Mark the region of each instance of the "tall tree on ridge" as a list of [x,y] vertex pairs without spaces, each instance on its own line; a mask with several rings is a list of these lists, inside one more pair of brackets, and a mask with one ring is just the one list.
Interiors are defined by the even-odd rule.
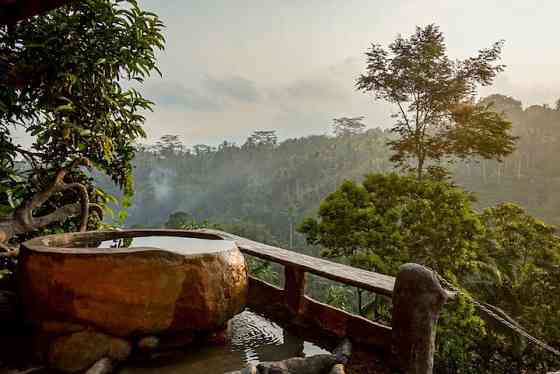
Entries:
[[453,61],[447,55],[444,37],[437,25],[431,24],[422,28],[417,27],[416,32],[408,38],[399,36],[386,49],[375,43],[367,53],[367,72],[359,77],[356,84],[357,88],[366,93],[371,92],[376,100],[384,100],[397,106],[399,110],[393,116],[397,121],[391,130],[400,137],[388,143],[395,154],[390,159],[402,168],[415,171],[419,180],[423,177],[428,161],[450,161],[454,157],[465,158],[479,156],[485,159],[500,159],[513,151],[515,139],[509,132],[511,123],[492,110],[490,105],[476,105],[475,98],[477,87],[490,85],[498,73],[502,72],[505,66],[498,63],[504,41],[495,42],[490,48],[480,50],[475,57]]
[[336,136],[343,136],[354,135],[362,133],[366,127],[364,123],[362,122],[365,117],[361,116],[355,117],[347,118],[349,117],[333,118],[333,130]]

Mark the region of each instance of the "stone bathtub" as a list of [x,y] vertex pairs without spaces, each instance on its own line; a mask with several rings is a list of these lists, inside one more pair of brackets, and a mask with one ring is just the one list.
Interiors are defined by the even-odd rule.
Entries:
[[[176,344],[193,342],[198,339],[219,340],[224,334],[228,321],[244,309],[247,299],[248,279],[245,259],[233,241],[223,240],[215,235],[174,230],[126,230],[122,231],[102,231],[53,235],[33,239],[22,244],[19,264],[20,286],[26,317],[43,337],[40,351],[46,361],[52,366],[68,372],[83,370],[102,356],[120,360],[138,346],[154,344],[154,337],[170,337]],[[83,359],[80,349],[100,352]],[[163,236],[166,240],[164,249],[159,243]]]

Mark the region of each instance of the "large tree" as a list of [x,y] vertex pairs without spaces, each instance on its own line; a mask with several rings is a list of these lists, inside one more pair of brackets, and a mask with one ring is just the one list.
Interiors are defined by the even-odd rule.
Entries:
[[407,262],[415,262],[429,266],[464,290],[460,298],[446,306],[438,330],[438,349],[436,363],[438,373],[538,373],[553,370],[556,357],[528,342],[484,312],[475,313],[473,304],[468,302],[470,297],[494,305],[494,312],[511,321],[512,316],[528,332],[544,340],[557,349],[560,345],[560,318],[557,294],[560,288],[560,241],[555,228],[536,219],[514,204],[506,203],[487,209],[481,215],[472,206],[472,195],[445,181],[437,181],[393,174],[375,174],[367,176],[361,184],[347,180],[321,203],[317,218],[308,218],[301,224],[300,231],[305,234],[308,242],[323,247],[322,256],[333,257],[365,269],[396,275],[400,264]]
[[401,263],[414,262],[429,266],[451,277],[456,277],[474,266],[477,241],[484,231],[479,218],[471,207],[472,195],[444,181],[419,180],[411,176],[403,176],[392,174],[369,174],[361,184],[346,180],[337,190],[326,197],[321,204],[318,213],[320,219],[306,218],[298,230],[307,236],[308,243],[321,245],[324,249],[322,255],[329,257],[347,257],[354,265],[386,273],[396,273]]
[[[132,194],[132,160],[137,139],[144,136],[142,111],[151,108],[152,103],[144,98],[128,81],[142,82],[156,69],[156,51],[164,47],[163,26],[157,15],[141,10],[135,0],[86,0],[74,2],[48,13],[0,29],[0,243],[43,228],[65,225],[65,229],[75,229],[77,224],[68,217],[81,216],[80,230],[84,230],[87,226],[90,203],[106,203],[105,194],[94,186],[90,174],[79,168],[80,165],[93,167],[106,174],[128,194]],[[17,142],[18,137],[29,140],[30,146],[23,146]]]
[[500,159],[513,151],[515,138],[509,134],[511,124],[499,114],[492,111],[491,106],[476,103],[477,87],[490,85],[498,73],[505,68],[499,62],[503,41],[495,42],[490,48],[480,50],[476,56],[461,60],[452,60],[448,57],[444,36],[436,25],[431,24],[422,28],[417,27],[416,32],[408,38],[400,36],[386,48],[374,43],[367,54],[367,71],[357,79],[357,89],[373,94],[375,100],[383,100],[396,105],[398,110],[393,116],[397,121],[391,130],[399,137],[389,143],[393,152],[392,160],[402,167],[414,170],[421,179],[430,160],[438,162],[456,157],[463,158],[478,156],[488,159]]

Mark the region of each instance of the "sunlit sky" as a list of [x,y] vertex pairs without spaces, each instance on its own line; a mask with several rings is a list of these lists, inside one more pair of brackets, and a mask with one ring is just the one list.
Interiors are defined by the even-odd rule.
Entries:
[[364,115],[367,126],[389,126],[391,108],[354,89],[355,78],[365,69],[364,53],[372,42],[388,45],[399,32],[405,36],[412,34],[416,25],[438,24],[446,37],[450,58],[465,58],[503,38],[506,42],[501,61],[508,66],[493,86],[482,91],[482,95],[500,93],[513,96],[527,105],[547,103],[552,104],[560,95],[560,48],[558,44],[560,4],[558,0],[519,1],[515,0],[473,0],[467,1],[445,0],[276,0],[229,0],[217,1],[139,0],[143,7],[159,14],[166,25],[166,50],[158,56],[163,78],[151,78],[144,87],[142,92],[157,103],[154,113],[148,113],[146,127],[151,142],[164,134],[178,134],[187,145],[203,143],[216,145],[225,139],[242,143],[254,129],[275,129],[281,138],[327,133],[334,117]]

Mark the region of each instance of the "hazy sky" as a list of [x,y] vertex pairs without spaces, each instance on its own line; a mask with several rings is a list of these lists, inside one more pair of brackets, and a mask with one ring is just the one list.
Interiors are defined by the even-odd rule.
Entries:
[[364,53],[372,42],[389,44],[399,32],[406,36],[414,32],[415,26],[436,23],[446,35],[449,53],[452,58],[465,58],[501,39],[506,39],[502,62],[508,66],[494,86],[483,91],[484,95],[496,92],[512,96],[523,101],[524,105],[552,103],[560,96],[560,49],[558,45],[560,4],[558,0],[519,1],[472,0],[468,1],[446,0],[319,0],[230,0],[216,1],[140,0],[143,7],[159,14],[166,25],[167,49],[158,57],[163,77],[150,79],[143,89],[144,94],[157,103],[154,113],[149,113],[146,128],[151,141],[165,134],[178,134],[188,146],[199,143],[216,144],[226,139],[242,143],[254,129],[276,129],[281,138],[324,133],[330,130],[332,117],[365,115],[368,126],[388,126],[391,122],[387,105],[374,102],[366,95],[353,89],[355,80],[365,67]]

